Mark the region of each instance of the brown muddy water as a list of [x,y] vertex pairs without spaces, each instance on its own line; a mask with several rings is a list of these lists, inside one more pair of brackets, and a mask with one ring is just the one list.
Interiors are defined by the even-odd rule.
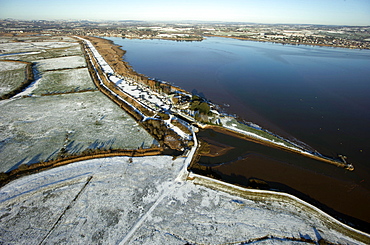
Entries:
[[357,175],[344,169],[297,154],[273,148],[246,140],[229,133],[222,133],[209,129],[198,132],[199,139],[209,145],[207,153],[201,152],[198,162],[191,166],[191,171],[213,177],[231,183],[248,187],[280,191],[292,194],[316,206],[345,223],[364,231],[369,232],[370,215],[369,211],[370,203],[370,191],[360,185],[361,181]]

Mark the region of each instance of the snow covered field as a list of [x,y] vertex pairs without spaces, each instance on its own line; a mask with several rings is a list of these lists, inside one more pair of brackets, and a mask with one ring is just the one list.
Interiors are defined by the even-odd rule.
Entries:
[[[35,64],[35,83],[12,99],[0,101],[0,172],[8,171],[24,164],[30,164],[56,158],[63,148],[69,153],[79,153],[87,149],[136,149],[140,147],[149,148],[155,142],[153,138],[120,108],[100,92],[88,92],[46,96],[39,96],[45,94],[77,92],[83,90],[96,90],[86,66],[85,60],[79,43],[74,39],[67,37],[22,37],[23,42],[14,42],[9,38],[0,38],[0,50],[4,53],[14,54],[9,56],[1,56],[0,58],[30,60]],[[0,74],[12,72],[16,68],[13,62],[0,62],[13,65],[2,65]],[[31,96],[26,98],[21,96]]]
[[14,70],[23,69],[26,67],[26,64],[22,63],[12,62],[0,61],[0,72],[10,71]]
[[55,158],[63,147],[70,153],[78,153],[90,148],[95,149],[100,148],[107,149],[111,147],[115,149],[136,149],[140,147],[149,148],[155,140],[129,116],[120,108],[98,91],[93,92],[37,97],[31,97],[6,101],[0,104],[1,115],[0,122],[1,131],[0,140],[1,144],[0,153],[1,164],[0,171],[6,171],[21,164],[31,164],[43,160]]
[[0,61],[0,96],[10,92],[11,91],[17,88],[25,79],[25,74],[26,64],[22,63],[12,62]]
[[57,93],[75,92],[88,89],[93,90],[97,90],[92,82],[87,68],[81,68],[77,69],[62,70],[43,72],[40,79],[36,87],[32,92],[32,94],[37,95]]
[[35,60],[45,58],[54,58],[60,56],[66,55],[70,56],[72,52],[74,53],[75,49],[80,50],[80,45],[74,39],[67,37],[61,37],[57,38],[51,37],[16,37],[18,38],[10,37],[0,37],[0,59],[19,59],[25,61],[30,61],[31,58]]
[[37,61],[37,66],[39,71],[55,70],[62,69],[70,69],[77,68],[86,67],[86,63],[84,57],[82,56],[69,56],[65,57],[62,57],[47,59]]
[[139,157],[138,158],[120,157],[83,161],[60,167],[16,180],[0,189],[0,243],[9,244],[160,244],[238,244],[249,241],[258,243],[255,239],[265,237],[261,244],[305,244],[294,240],[303,238],[315,242],[324,239],[336,244],[366,244],[355,240],[335,229],[324,219],[318,219],[318,215],[312,210],[306,213],[304,205],[282,201],[256,200],[252,191],[247,195],[251,198],[245,198],[204,187],[192,181],[183,181],[176,177],[184,165],[185,157],[174,160],[168,156]]

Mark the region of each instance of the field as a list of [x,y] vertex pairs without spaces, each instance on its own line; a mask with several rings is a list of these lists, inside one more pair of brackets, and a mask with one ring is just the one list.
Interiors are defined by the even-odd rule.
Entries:
[[1,104],[2,115],[0,159],[2,160],[0,171],[6,171],[17,167],[21,164],[31,164],[43,160],[55,159],[62,150],[71,153],[79,153],[87,149],[135,149],[139,147],[149,148],[153,142],[153,138],[121,109],[99,92],[86,92],[82,93],[37,97],[29,97],[11,101]]
[[97,90],[94,85],[91,81],[88,70],[87,68],[77,68],[79,69],[60,70],[44,72],[38,83],[38,85],[33,91],[33,95],[44,95],[57,93],[61,93],[76,92],[86,90]]
[[6,61],[0,61],[0,97],[10,92],[20,86],[25,79],[25,75],[26,65],[25,63],[12,62]]
[[79,43],[75,39],[68,37],[17,37],[19,38],[0,37],[0,46],[1,54],[0,59],[7,60],[19,60],[32,62],[44,59],[48,59],[60,57],[72,56],[77,55],[81,55],[81,49]]
[[127,149],[148,148],[156,143],[153,138],[119,107],[97,90],[90,77],[80,45],[77,41],[69,37],[22,37],[18,37],[17,43],[8,38],[0,38],[0,50],[2,50],[0,76],[7,79],[0,79],[1,93],[14,89],[17,85],[16,81],[24,81],[24,63],[9,62],[13,59],[32,62],[34,66],[35,81],[31,86],[11,99],[0,101],[0,172],[6,172],[16,168],[23,164],[31,164],[41,161],[52,160],[63,154],[77,154],[87,149]]
[[[241,190],[235,187],[225,186],[211,181],[210,188],[203,186],[207,180],[197,177],[193,180],[185,181],[178,177],[179,170],[184,166],[185,158],[173,159],[169,156],[133,157],[120,157],[96,159],[74,163],[18,179],[0,189],[0,218],[0,243],[13,244],[25,243],[30,244],[183,244],[349,244],[368,244],[370,237],[358,234],[357,239],[352,237],[351,231],[337,226],[333,220],[291,197],[253,190]],[[225,191],[217,191],[217,189],[229,189]]]

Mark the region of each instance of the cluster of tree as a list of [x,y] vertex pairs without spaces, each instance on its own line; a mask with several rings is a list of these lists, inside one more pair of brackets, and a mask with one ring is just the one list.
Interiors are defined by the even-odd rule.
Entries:
[[[169,149],[183,151],[183,149],[187,148],[189,143],[188,141],[183,139],[172,130],[166,126],[165,122],[163,120],[159,119],[148,119],[141,123],[141,125],[156,139],[157,139],[161,146],[167,146]],[[166,114],[162,114],[163,117]]]
[[197,95],[193,95],[191,100],[190,107],[191,110],[199,112],[199,113],[204,115],[208,115],[210,111],[210,107],[206,99]]

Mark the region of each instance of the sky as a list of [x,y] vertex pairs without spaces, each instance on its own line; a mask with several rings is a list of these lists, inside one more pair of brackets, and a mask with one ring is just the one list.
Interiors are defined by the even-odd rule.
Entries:
[[0,19],[11,18],[25,20],[104,20],[133,20],[156,21],[182,21],[187,20],[244,22],[261,23],[314,24],[341,25],[370,25],[370,0],[255,0],[135,0],[0,0]]

